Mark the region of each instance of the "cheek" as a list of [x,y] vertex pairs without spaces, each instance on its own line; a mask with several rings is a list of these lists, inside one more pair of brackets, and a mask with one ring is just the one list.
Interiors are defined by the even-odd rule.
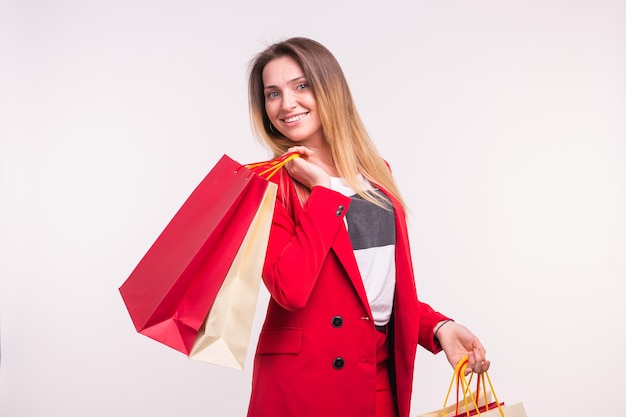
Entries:
[[277,109],[276,102],[272,101],[266,101],[265,104],[265,110],[269,118],[275,118]]
[[316,100],[312,93],[311,94],[307,94],[304,98],[303,103],[305,103],[308,108],[311,109],[315,109],[317,106]]

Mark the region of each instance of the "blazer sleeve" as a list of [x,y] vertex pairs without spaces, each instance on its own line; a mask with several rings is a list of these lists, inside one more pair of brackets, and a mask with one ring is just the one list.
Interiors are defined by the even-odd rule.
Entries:
[[297,203],[294,192],[290,203],[284,204],[284,195],[277,198],[263,272],[263,280],[273,299],[284,308],[291,311],[299,310],[306,306],[336,234],[344,225],[344,218],[350,204],[350,198],[330,189],[318,186],[313,188],[304,206],[299,212],[298,219],[294,218],[292,205]]
[[434,329],[437,323],[444,320],[452,320],[452,319],[436,311],[428,304],[420,301],[419,303],[420,315],[420,323],[418,343],[427,350],[433,353],[439,353],[442,349],[439,343],[434,336]]

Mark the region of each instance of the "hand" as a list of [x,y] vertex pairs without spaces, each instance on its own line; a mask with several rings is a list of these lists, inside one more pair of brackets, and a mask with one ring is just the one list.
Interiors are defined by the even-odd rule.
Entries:
[[314,153],[311,149],[303,146],[296,146],[288,149],[288,152],[298,152],[301,158],[296,158],[288,162],[285,166],[285,168],[291,177],[310,189],[315,186],[323,186],[329,188],[330,186],[330,175],[319,165],[314,162],[311,157]]
[[[489,369],[490,361],[486,359],[486,351],[476,336],[465,327],[452,321],[440,327],[437,333],[437,338],[449,362],[453,368],[466,356],[468,356],[468,364],[466,370],[466,375],[472,372],[481,373],[485,372]],[[435,328],[442,325],[440,321]]]

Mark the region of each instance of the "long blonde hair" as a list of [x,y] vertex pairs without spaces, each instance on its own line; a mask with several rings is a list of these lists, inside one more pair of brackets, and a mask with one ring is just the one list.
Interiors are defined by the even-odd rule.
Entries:
[[252,129],[257,138],[268,146],[275,156],[281,155],[296,144],[273,128],[265,109],[265,100],[262,74],[265,67],[270,61],[280,57],[289,56],[300,65],[312,89],[317,105],[325,138],[329,145],[333,159],[340,174],[351,188],[365,199],[379,205],[385,205],[382,201],[366,191],[358,180],[359,173],[369,180],[385,189],[404,206],[405,205],[396,184],[386,163],[374,145],[359,116],[348,85],[342,70],[336,59],[328,49],[317,41],[301,37],[296,37],[271,45],[254,57],[250,63],[249,80],[249,106]]

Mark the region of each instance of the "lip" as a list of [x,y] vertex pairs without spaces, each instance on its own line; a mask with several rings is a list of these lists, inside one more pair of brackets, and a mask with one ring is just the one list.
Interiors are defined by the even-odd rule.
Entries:
[[303,113],[292,114],[280,119],[283,123],[288,124],[293,124],[298,122],[302,120],[308,116],[310,112],[301,112]]

